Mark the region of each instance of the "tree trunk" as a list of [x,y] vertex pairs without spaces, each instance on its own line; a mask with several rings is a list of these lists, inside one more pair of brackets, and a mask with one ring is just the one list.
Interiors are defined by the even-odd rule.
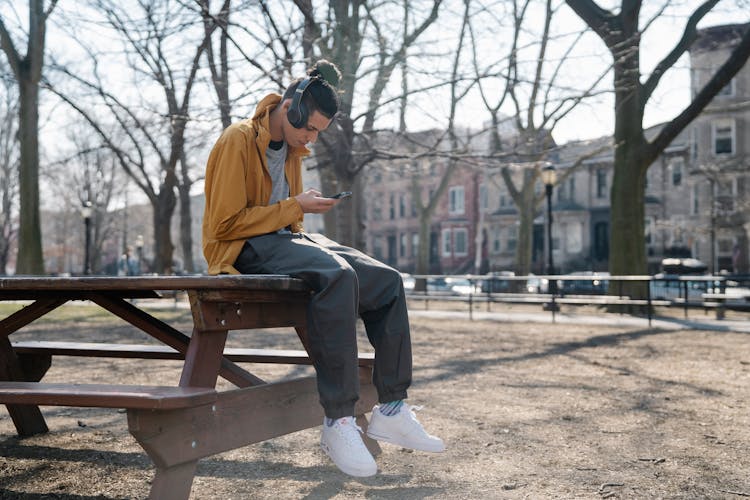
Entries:
[[150,267],[152,272],[169,275],[173,273],[172,267],[172,263],[174,247],[171,238],[171,234],[170,230],[172,217],[176,206],[176,198],[173,185],[164,185],[160,191],[157,199],[157,203],[153,206],[154,248],[153,262]]
[[38,100],[39,89],[37,82],[25,71],[19,83],[20,91],[20,119],[19,126],[20,156],[19,186],[20,194],[20,209],[17,264],[16,269],[16,274],[39,275],[44,274],[39,203],[39,183]]
[[183,257],[183,270],[191,273],[195,272],[193,249],[191,204],[190,191],[190,186],[179,186],[180,212],[180,239]]

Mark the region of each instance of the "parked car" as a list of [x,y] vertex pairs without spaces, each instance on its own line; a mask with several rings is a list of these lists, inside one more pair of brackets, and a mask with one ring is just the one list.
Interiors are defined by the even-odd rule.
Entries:
[[482,291],[480,286],[472,280],[458,277],[447,277],[445,280],[447,285],[450,286],[450,290],[457,295],[474,295]]
[[558,281],[558,289],[562,294],[579,295],[597,295],[606,294],[608,288],[610,272],[596,272],[586,271],[584,272],[577,272],[571,273],[565,276],[579,276],[583,279],[567,279]]
[[507,279],[503,279],[503,277],[508,277],[515,276],[515,273],[511,271],[501,271],[497,272],[492,272],[487,274],[488,278],[482,280],[480,286],[481,292],[488,293],[511,292],[515,291],[514,280]]
[[[650,285],[650,293],[652,298],[660,300],[672,300],[678,298],[685,298],[685,292],[690,298],[700,299],[701,295],[709,291],[714,286],[711,282],[706,280],[708,266],[700,260],[689,258],[667,258],[662,260],[661,265],[662,272],[654,275]],[[696,281],[684,281],[694,276]]]
[[549,280],[546,278],[540,278],[530,274],[528,280],[527,278],[525,289],[527,293],[548,293],[549,284]]

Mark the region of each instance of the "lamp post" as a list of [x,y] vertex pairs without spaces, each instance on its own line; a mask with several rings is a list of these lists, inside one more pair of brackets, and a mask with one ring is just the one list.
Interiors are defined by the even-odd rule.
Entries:
[[[552,192],[557,180],[556,168],[551,163],[547,163],[541,170],[541,180],[545,186],[545,190],[547,206],[547,240],[548,260],[546,274],[550,276],[554,274],[552,232],[552,225],[553,221],[552,210]],[[554,295],[557,290],[557,280],[549,279],[549,291],[553,296],[553,300],[552,307],[556,307],[554,300]]]
[[137,274],[141,274],[142,264],[143,253],[144,241],[143,235],[138,234],[136,238],[135,245],[137,254],[138,264],[137,270]]
[[87,200],[82,204],[81,213],[84,221],[85,233],[84,259],[83,272],[84,275],[88,275],[91,273],[90,260],[90,250],[91,228],[91,218],[93,213],[93,209],[91,201]]

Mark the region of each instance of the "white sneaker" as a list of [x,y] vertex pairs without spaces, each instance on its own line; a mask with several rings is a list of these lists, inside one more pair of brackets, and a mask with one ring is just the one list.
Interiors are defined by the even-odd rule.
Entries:
[[349,475],[359,477],[367,477],[377,474],[377,465],[374,459],[365,446],[360,435],[362,431],[360,427],[356,425],[354,417],[344,417],[336,420],[333,425],[329,426],[324,422],[321,437],[321,448],[332,460],[341,471]]
[[421,407],[412,407],[404,402],[399,412],[395,415],[387,416],[381,413],[377,404],[373,409],[368,428],[367,435],[371,438],[411,449],[430,452],[443,452],[446,448],[444,443],[440,438],[428,434],[416,417],[414,410]]

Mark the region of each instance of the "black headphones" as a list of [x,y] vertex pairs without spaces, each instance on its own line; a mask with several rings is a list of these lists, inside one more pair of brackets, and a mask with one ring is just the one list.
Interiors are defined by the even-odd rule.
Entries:
[[306,89],[315,78],[312,79],[308,77],[300,82],[296,89],[290,106],[287,112],[287,117],[291,125],[295,128],[299,129],[304,127],[307,122],[309,112],[306,106],[302,105],[302,98]]

